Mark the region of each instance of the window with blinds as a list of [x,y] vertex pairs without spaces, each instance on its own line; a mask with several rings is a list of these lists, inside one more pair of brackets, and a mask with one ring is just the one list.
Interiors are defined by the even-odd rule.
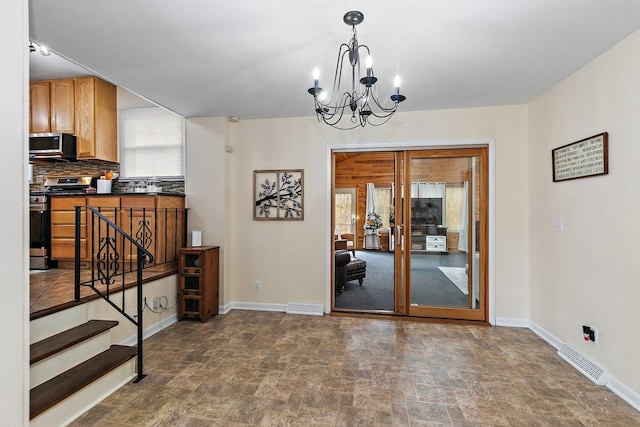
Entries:
[[120,126],[120,173],[122,178],[141,178],[145,177],[172,178],[184,178],[184,118],[158,107],[159,108],[144,108],[121,110],[119,114]]

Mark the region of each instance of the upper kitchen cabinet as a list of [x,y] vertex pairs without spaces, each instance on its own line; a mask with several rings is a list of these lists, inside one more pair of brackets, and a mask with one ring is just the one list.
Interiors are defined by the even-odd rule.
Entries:
[[30,82],[30,133],[42,133],[55,132],[74,133],[75,120],[74,99],[75,96],[73,79],[60,79],[56,80]]
[[116,87],[109,83],[96,77],[91,76],[73,78],[30,82],[30,133],[64,132],[74,134],[77,140],[77,160],[100,160],[112,162],[117,162],[117,102]]
[[113,162],[117,162],[117,141],[116,86],[95,77],[74,78],[75,88],[75,133],[77,140],[77,154],[78,160],[101,160]]

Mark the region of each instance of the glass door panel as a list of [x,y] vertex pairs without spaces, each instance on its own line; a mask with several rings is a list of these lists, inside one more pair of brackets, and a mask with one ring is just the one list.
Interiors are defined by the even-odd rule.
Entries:
[[[333,222],[334,230],[333,265],[334,279],[333,309],[342,312],[353,312],[394,313],[396,309],[396,293],[395,289],[396,266],[394,254],[394,232],[395,226],[393,189],[396,172],[395,160],[397,155],[391,151],[378,151],[374,152],[342,152],[334,153],[333,200]],[[373,231],[367,221],[371,206],[369,201],[373,201],[373,209],[380,217],[381,227]],[[345,257],[339,251],[346,248],[351,258]],[[352,240],[353,246],[347,246]]]
[[486,173],[484,149],[463,149],[459,150],[437,150],[408,152],[406,164],[409,190],[404,204],[407,209],[405,219],[405,237],[407,241],[405,271],[407,281],[408,315],[475,320],[486,320],[483,272],[484,246],[480,231],[485,220],[486,192]]

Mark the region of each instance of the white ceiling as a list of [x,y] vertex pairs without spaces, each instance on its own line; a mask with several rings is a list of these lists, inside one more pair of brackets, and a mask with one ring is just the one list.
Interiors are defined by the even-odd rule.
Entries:
[[[529,102],[640,27],[640,0],[366,0],[280,0],[260,1],[238,0],[150,0],[144,1],[30,0],[30,39],[114,83],[184,116],[237,116],[244,119],[307,116],[314,115],[312,98],[306,91],[313,84],[311,72],[316,65],[321,69],[320,86],[330,87],[340,43],[348,43],[352,29],[341,21],[348,10],[361,10],[365,21],[357,27],[359,41],[371,49],[380,94],[391,93],[394,75],[402,76],[401,92],[408,98],[400,107],[404,111],[516,104]],[[32,80],[62,77],[48,59],[34,52],[31,73]],[[74,75],[73,69],[61,73]]]

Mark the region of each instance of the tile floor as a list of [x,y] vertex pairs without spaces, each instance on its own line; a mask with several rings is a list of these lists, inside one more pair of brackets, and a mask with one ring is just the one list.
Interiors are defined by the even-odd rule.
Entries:
[[72,426],[345,426],[627,426],[640,425],[640,413],[603,386],[597,386],[558,357],[555,350],[528,329],[473,326],[327,316],[321,317],[235,310],[215,317],[205,323],[186,321],[176,323],[145,341],[145,370],[148,375],[140,384],[127,384],[74,422]]
[[[30,270],[30,313],[32,316],[39,312],[66,306],[72,303],[74,296],[74,269],[51,269],[47,270]],[[143,271],[143,280],[151,280],[166,274],[166,271],[159,271],[156,269],[150,268]],[[81,297],[82,301],[98,298],[91,289],[83,286],[81,289]],[[91,279],[91,272],[88,270],[83,270],[81,274],[81,281],[87,281]],[[126,284],[135,283],[135,277],[133,273],[128,273],[125,278]],[[119,280],[117,285],[121,285]]]

